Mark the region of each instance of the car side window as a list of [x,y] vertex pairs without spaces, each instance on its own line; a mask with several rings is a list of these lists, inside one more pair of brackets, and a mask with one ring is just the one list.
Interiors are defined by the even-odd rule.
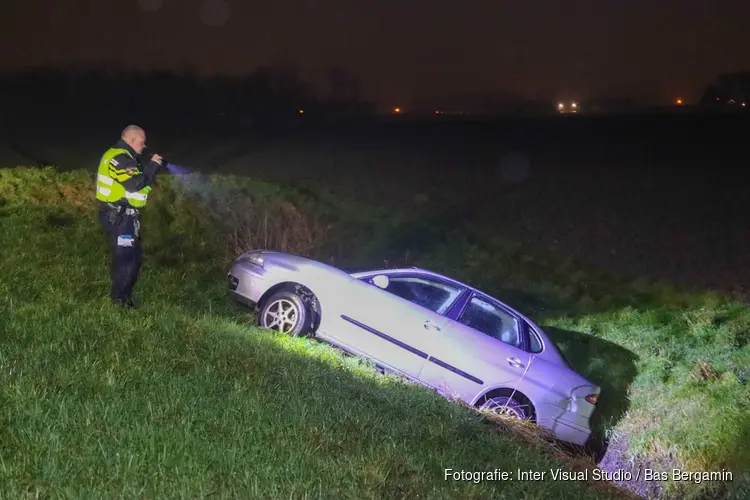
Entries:
[[533,328],[529,326],[528,328],[529,338],[529,351],[534,354],[541,353],[543,349],[542,341],[541,340],[536,332]]
[[503,342],[519,348],[521,347],[521,338],[518,321],[511,315],[502,309],[479,297],[474,296],[467,305],[458,320],[461,323],[494,338]]
[[418,277],[412,277],[390,276],[388,287],[384,290],[439,314],[444,314],[460,294],[461,289],[440,282]]

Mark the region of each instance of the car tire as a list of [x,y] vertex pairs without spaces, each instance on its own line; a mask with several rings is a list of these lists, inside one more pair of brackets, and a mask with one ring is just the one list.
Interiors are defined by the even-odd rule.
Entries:
[[281,291],[274,294],[266,300],[258,315],[258,326],[271,329],[296,337],[309,335],[312,329],[313,316],[307,305],[299,295],[289,291]]
[[520,420],[529,420],[531,416],[530,413],[530,409],[522,403],[510,397],[498,396],[489,399],[479,407],[480,409],[489,411],[499,415],[503,415]]

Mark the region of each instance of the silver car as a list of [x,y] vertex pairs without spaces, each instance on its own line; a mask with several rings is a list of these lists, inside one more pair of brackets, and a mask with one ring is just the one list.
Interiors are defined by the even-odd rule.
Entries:
[[419,268],[387,269],[350,273],[323,263],[282,252],[258,250],[245,253],[234,262],[228,275],[230,295],[239,302],[258,309],[258,325],[293,335],[313,335],[350,353],[370,359],[383,370],[397,373],[431,388],[448,397],[455,397],[473,406],[532,421],[550,430],[559,440],[584,445],[591,433],[589,422],[601,389],[573,370],[542,329],[518,311],[479,290],[445,276]]

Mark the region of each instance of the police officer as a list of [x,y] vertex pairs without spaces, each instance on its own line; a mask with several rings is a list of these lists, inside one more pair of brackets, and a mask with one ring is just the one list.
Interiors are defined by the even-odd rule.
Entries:
[[100,205],[99,220],[107,235],[112,249],[112,258],[110,270],[111,282],[111,298],[115,304],[125,307],[133,307],[132,290],[137,280],[142,262],[142,252],[140,234],[139,210],[147,204],[147,198],[163,160],[158,154],[154,154],[145,166],[141,166],[140,156],[145,147],[146,134],[142,128],[131,124],[123,130],[120,140],[111,148],[105,152],[100,161],[97,174],[96,197]]

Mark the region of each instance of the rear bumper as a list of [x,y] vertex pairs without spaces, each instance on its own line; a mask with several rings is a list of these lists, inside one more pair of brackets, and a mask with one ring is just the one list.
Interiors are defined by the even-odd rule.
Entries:
[[551,430],[555,437],[563,441],[582,446],[586,444],[592,433],[589,423],[589,418],[585,417],[573,412],[565,411],[550,405],[550,410],[555,411],[557,415],[539,416],[537,423],[541,426]]
[[565,420],[557,419],[554,429],[555,435],[560,439],[577,445],[584,446],[588,441],[592,433],[591,429],[588,426],[582,427]]

